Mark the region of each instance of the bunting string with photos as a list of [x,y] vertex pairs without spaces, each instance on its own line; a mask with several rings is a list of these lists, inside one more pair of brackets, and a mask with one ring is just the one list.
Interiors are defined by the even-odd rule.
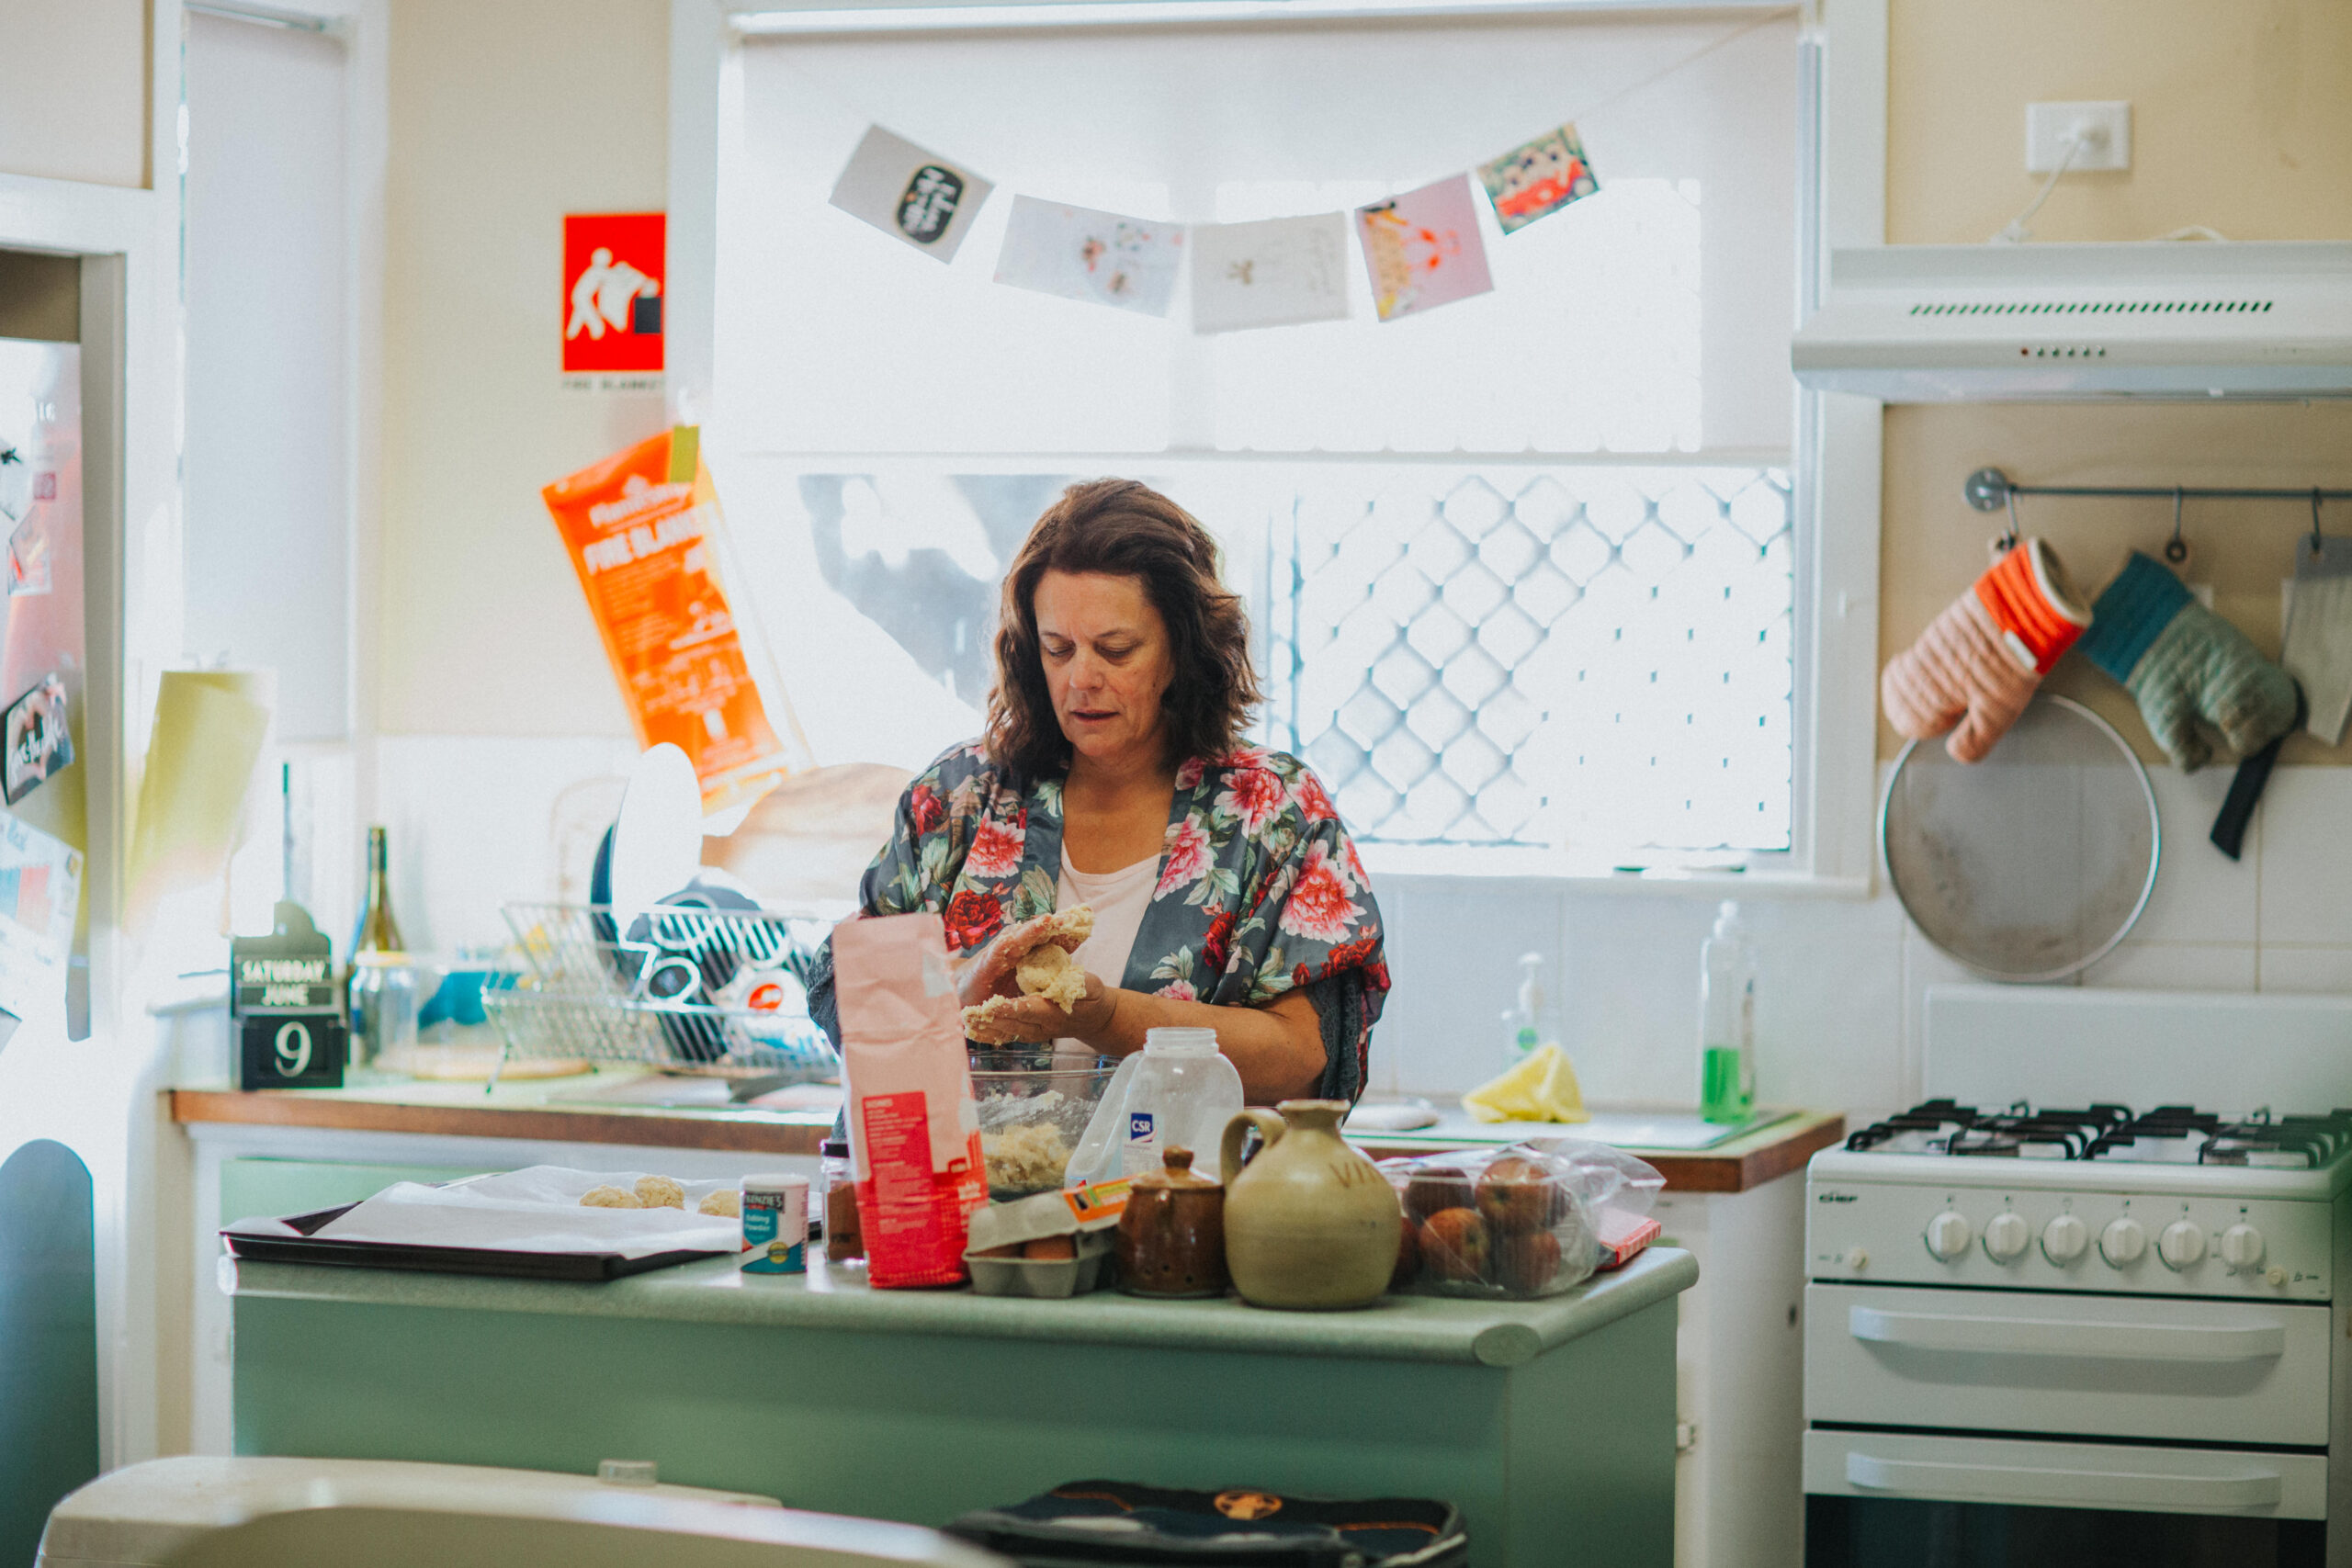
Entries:
[[[1182,262],[1190,254],[1193,331],[1205,334],[1347,319],[1350,313],[1345,268],[1351,228],[1381,322],[1393,321],[1493,290],[1473,186],[1483,191],[1505,236],[1599,191],[1599,184],[1574,125],[1566,123],[1469,170],[1354,210],[1233,223],[1182,224],[1092,210],[1016,193],[993,277],[999,284],[1158,317],[1169,314]],[[831,205],[941,262],[950,262],[995,186],[975,171],[873,124],[832,187]]]
[[[1572,118],[1471,169],[1356,209],[1236,223],[1185,223],[1098,211],[1017,193],[993,278],[1000,284],[1164,319],[1189,256],[1193,331],[1205,334],[1346,319],[1350,313],[1345,271],[1348,232],[1352,229],[1380,322],[1396,321],[1494,290],[1472,186],[1482,191],[1505,238],[1598,192],[1600,184]],[[942,262],[951,262],[994,185],[969,168],[875,125],[870,125],[833,188],[830,204]],[[1578,118],[1597,114],[1662,82],[1774,19],[1774,12],[1733,28],[1699,48],[1579,108]]]

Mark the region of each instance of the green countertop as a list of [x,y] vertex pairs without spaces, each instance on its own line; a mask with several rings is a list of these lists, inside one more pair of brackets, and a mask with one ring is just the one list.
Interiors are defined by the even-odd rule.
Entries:
[[966,1290],[872,1291],[860,1269],[832,1269],[818,1259],[806,1276],[745,1276],[734,1258],[715,1258],[595,1285],[221,1259],[222,1287],[232,1296],[368,1305],[667,1320],[752,1326],[802,1327],[1515,1367],[1693,1285],[1698,1265],[1688,1252],[1654,1247],[1627,1265],[1561,1295],[1530,1303],[1391,1296],[1358,1312],[1297,1313],[1255,1309],[1235,1301],[1153,1302],[1105,1291],[1064,1301],[979,1297]]

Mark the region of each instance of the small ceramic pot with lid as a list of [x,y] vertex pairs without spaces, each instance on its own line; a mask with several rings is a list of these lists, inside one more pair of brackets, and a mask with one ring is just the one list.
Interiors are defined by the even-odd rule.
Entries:
[[1173,1145],[1165,1151],[1163,1168],[1134,1177],[1116,1237],[1120,1291],[1132,1294],[1162,1298],[1220,1297],[1228,1286],[1223,1220],[1225,1193],[1222,1184],[1192,1171],[1193,1150]]

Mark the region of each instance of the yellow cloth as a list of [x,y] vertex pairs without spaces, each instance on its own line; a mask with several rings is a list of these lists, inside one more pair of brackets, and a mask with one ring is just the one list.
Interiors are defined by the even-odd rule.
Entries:
[[1461,1104],[1473,1118],[1483,1122],[1579,1122],[1589,1120],[1571,1060],[1557,1044],[1545,1044],[1529,1052],[1522,1061],[1499,1077],[1464,1094]]

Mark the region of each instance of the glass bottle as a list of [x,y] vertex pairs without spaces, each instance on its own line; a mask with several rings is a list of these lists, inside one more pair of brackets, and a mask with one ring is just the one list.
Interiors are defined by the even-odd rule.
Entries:
[[355,930],[346,984],[351,1066],[360,1068],[382,1064],[389,1055],[396,1060],[415,1045],[417,1035],[417,976],[390,906],[387,831],[379,824],[368,829],[368,866],[363,908]]
[[1701,1117],[1712,1124],[1745,1122],[1753,1112],[1755,1077],[1754,1009],[1756,973],[1753,953],[1736,901],[1722,902],[1712,935],[1702,946],[1701,997]]
[[824,1213],[822,1226],[827,1258],[835,1262],[862,1258],[864,1251],[849,1145],[845,1140],[826,1140],[821,1145],[820,1174],[824,1188]]

